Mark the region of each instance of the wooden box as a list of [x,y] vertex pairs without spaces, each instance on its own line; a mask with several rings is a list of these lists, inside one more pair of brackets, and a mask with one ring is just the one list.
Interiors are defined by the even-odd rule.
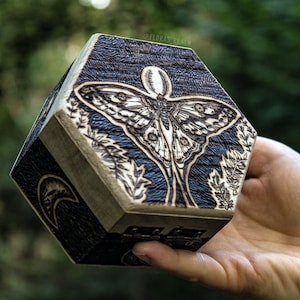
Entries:
[[72,65],[48,97],[11,171],[11,176],[42,221],[58,240],[73,262],[88,264],[138,265],[142,263],[130,251],[135,242],[143,240],[159,240],[175,248],[196,250],[226,224],[232,217],[243,182],[256,135],[255,131],[236,105],[197,56],[191,49],[95,33],[90,39]]

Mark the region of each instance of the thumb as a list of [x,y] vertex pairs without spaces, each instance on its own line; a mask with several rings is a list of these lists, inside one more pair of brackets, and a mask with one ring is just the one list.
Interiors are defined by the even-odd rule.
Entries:
[[226,272],[223,266],[217,261],[205,253],[199,252],[193,252],[185,250],[175,250],[164,244],[154,241],[149,242],[142,242],[135,245],[132,251],[138,257],[152,266],[165,271],[173,273],[188,280],[201,283],[201,284],[221,289],[226,289]]

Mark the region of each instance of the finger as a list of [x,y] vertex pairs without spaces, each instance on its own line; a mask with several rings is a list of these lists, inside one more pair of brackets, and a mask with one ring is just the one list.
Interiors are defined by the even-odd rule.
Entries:
[[253,178],[259,178],[264,171],[264,166],[272,159],[272,155],[271,154],[273,150],[270,144],[272,142],[265,138],[261,137],[257,137],[252,154],[252,155],[248,168],[248,175]]
[[245,180],[242,190],[241,196],[251,197],[253,199],[257,199],[258,202],[263,195],[263,191],[270,182],[268,182],[268,178],[273,178],[283,176],[282,174],[291,173],[284,168],[300,169],[300,156],[297,152],[285,145],[267,138],[258,137],[255,144],[249,165],[248,170],[249,179]]
[[268,171],[268,166],[269,168],[271,162],[283,156],[288,157],[291,159],[295,159],[295,157],[298,157],[298,153],[292,149],[285,145],[281,143],[267,138],[261,137],[257,137],[248,169],[248,173],[251,177],[258,178]]
[[164,244],[154,241],[150,242],[142,242],[135,245],[132,252],[141,259],[144,260],[151,265],[162,270],[173,273],[188,280],[200,283],[204,285],[221,289],[225,289],[226,279],[226,272],[221,264],[209,256],[204,253],[198,252],[194,252],[183,250],[175,250]]

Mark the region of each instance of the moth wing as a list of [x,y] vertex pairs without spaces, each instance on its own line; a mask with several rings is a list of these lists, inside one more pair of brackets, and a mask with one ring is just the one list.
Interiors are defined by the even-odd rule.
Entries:
[[201,141],[202,138],[197,139],[192,137],[185,132],[180,128],[178,126],[174,126],[173,133],[173,148],[172,150],[174,154],[174,158],[176,163],[179,167],[181,170],[184,166],[185,162],[189,160],[192,157],[193,153],[198,153],[201,149],[204,143],[204,142]]
[[144,145],[150,155],[155,159],[160,161],[166,168],[170,168],[171,155],[169,147],[165,137],[161,129],[159,119],[153,119],[149,125],[144,128],[137,128],[131,127],[129,130],[142,145]]
[[233,125],[237,121],[240,116],[239,112],[235,108],[224,102],[210,97],[199,97],[176,98],[171,100],[178,103],[172,113],[173,124],[176,130],[174,130],[173,147],[177,164],[183,164],[192,157],[195,152],[202,153],[207,145],[209,138],[219,134]]
[[126,134],[145,152],[153,158],[158,160],[166,166],[170,166],[170,151],[164,136],[162,132],[154,109],[151,103],[154,100],[142,91],[126,84],[105,82],[89,82],[76,87],[75,92],[76,96],[86,105],[104,116],[113,124],[122,127]]
[[149,102],[149,98],[143,92],[138,89],[128,85],[120,83],[100,82],[87,82],[75,88],[75,94],[84,104],[108,118],[114,125],[120,126],[140,128],[147,126],[153,117],[154,112]]

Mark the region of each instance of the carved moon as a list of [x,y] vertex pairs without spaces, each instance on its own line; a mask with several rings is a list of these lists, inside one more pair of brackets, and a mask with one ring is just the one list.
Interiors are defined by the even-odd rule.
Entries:
[[67,201],[80,203],[75,193],[68,183],[64,180],[56,175],[49,174],[43,176],[39,181],[37,193],[40,207],[42,211],[44,216],[51,225],[53,225],[57,230],[58,224],[57,220],[56,211],[58,204],[62,201]]

